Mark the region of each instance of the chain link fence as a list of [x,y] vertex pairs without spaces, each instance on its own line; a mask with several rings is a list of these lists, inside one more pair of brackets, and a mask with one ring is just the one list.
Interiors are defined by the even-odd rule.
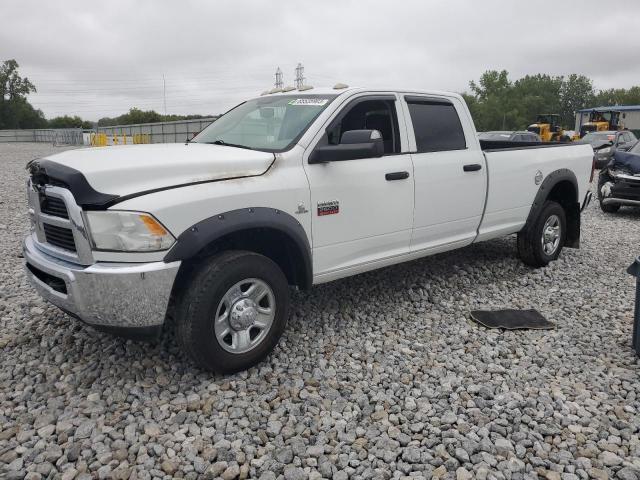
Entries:
[[208,118],[141,124],[108,126],[100,127],[96,130],[98,134],[104,134],[109,138],[136,138],[136,136],[143,136],[137,138],[144,138],[148,139],[148,143],[180,143],[190,139],[218,118],[219,117],[210,117]]
[[0,130],[0,143],[15,142],[27,142],[50,143],[56,145],[83,145],[83,129],[21,129],[19,130]]
[[122,125],[98,127],[95,131],[76,129],[33,129],[11,130],[0,130],[0,143],[15,142],[27,142],[50,143],[56,145],[98,145],[91,139],[95,137],[102,139],[106,137],[105,141],[99,145],[105,145],[141,143],[179,143],[190,139],[219,117],[209,117],[207,118],[142,124]]

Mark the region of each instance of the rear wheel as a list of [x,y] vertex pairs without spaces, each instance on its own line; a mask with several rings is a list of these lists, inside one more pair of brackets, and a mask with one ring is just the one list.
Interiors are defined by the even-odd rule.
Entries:
[[557,259],[561,252],[566,240],[566,217],[565,212],[561,205],[556,202],[550,201],[546,201],[538,216],[531,225],[518,234],[518,251],[521,259],[528,265],[535,267],[542,267],[547,265],[552,261]]
[[273,350],[285,328],[289,310],[289,293],[287,279],[276,263],[268,258],[255,253],[243,251],[229,251],[213,257],[197,272],[181,298],[176,316],[178,340],[183,350],[201,367],[211,371],[229,373],[249,368],[262,360]]

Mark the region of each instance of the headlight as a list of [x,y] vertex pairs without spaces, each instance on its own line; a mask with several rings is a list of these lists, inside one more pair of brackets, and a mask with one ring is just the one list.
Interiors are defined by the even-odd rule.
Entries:
[[93,245],[97,250],[103,250],[137,252],[144,252],[166,250],[174,244],[175,239],[171,233],[151,215],[146,213],[125,211],[89,211],[85,213],[88,223]]
[[610,153],[611,153],[612,149],[611,147],[608,147],[601,149],[597,151],[597,154],[600,155],[606,155]]

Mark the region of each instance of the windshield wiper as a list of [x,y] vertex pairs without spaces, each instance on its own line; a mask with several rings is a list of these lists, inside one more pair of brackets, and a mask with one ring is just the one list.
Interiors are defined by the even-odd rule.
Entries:
[[255,150],[252,148],[244,145],[229,143],[224,141],[224,140],[219,139],[212,142],[208,142],[206,143],[226,146],[239,148],[251,150]]

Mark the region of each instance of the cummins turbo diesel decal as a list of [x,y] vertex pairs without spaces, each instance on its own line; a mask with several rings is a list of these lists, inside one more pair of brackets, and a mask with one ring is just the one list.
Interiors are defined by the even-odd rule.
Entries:
[[318,216],[322,216],[335,214],[339,214],[339,200],[333,200],[331,201],[319,202],[317,206],[317,212]]

